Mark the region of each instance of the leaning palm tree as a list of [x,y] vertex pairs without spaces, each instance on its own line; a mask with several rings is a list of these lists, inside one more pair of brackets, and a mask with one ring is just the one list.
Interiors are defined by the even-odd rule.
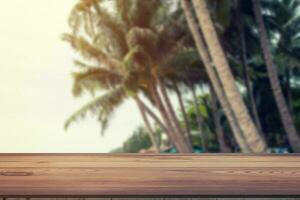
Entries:
[[235,138],[242,152],[248,153],[252,151],[249,147],[244,136],[240,126],[233,112],[228,100],[225,95],[224,90],[223,90],[219,79],[211,63],[212,62],[201,34],[198,28],[198,25],[195,20],[193,14],[192,6],[189,0],[181,0],[182,6],[190,29],[192,34],[195,41],[196,46],[199,53],[204,66],[207,72],[207,74],[212,84],[218,98],[220,102],[232,129]]
[[177,83],[174,80],[173,84],[173,88],[175,92],[178,99],[179,104],[181,113],[183,117],[184,122],[186,131],[186,137],[190,138],[191,141],[191,129],[190,124],[187,113],[185,107],[182,93]]
[[[107,93],[95,99],[73,114],[65,123],[66,128],[79,117],[85,117],[86,113],[91,112],[97,113],[99,121],[102,126],[102,130],[104,133],[110,118],[115,110],[127,99],[131,97],[136,100],[137,104],[149,133],[153,144],[159,150],[158,146],[149,123],[144,106],[138,99],[140,98],[135,94],[137,90],[129,85],[136,85],[135,76],[131,76],[127,73],[123,72],[121,73],[123,65],[116,60],[112,61],[113,65],[109,67],[108,63],[99,67],[99,65],[92,66],[79,61],[74,62],[82,68],[82,72],[73,73],[74,78],[73,93],[75,96],[79,96],[86,90],[92,93],[94,93],[100,88],[107,91]],[[84,40],[76,39],[69,35],[65,35],[65,39],[72,43],[77,50],[81,45],[86,49],[82,51],[89,49],[92,50],[93,47]],[[89,56],[93,53],[96,55],[101,55],[96,48],[93,52],[85,52]],[[110,67],[114,69],[113,71]]]
[[[87,60],[84,62],[75,62],[81,66],[81,71],[74,74],[74,95],[77,96],[86,91],[96,94],[97,91],[105,91],[105,94],[96,98],[81,109],[69,118],[66,123],[66,127],[77,119],[84,116],[89,112],[96,114],[104,130],[107,126],[113,113],[126,99],[131,98],[135,100],[140,109],[142,109],[142,114],[146,113],[159,124],[169,137],[172,142],[177,148],[179,152],[191,152],[191,145],[180,125],[168,95],[168,92],[165,86],[165,80],[160,71],[161,66],[168,60],[172,59],[173,54],[182,48],[177,45],[176,40],[180,40],[184,36],[180,35],[169,37],[167,26],[160,27],[153,25],[154,16],[161,4],[161,1],[155,0],[143,1],[125,0],[121,0],[114,2],[115,8],[117,12],[113,13],[106,10],[103,1],[93,0],[81,0],[75,7],[71,13],[70,22],[72,30],[72,34],[66,34],[64,38]],[[139,97],[142,93],[160,113],[161,118],[156,115]],[[151,129],[144,115],[145,125]],[[168,48],[170,51],[163,51]],[[87,65],[86,61],[91,61]],[[161,46],[157,46],[160,42]]]
[[229,153],[231,152],[230,148],[227,144],[225,138],[225,134],[223,128],[221,124],[221,119],[220,113],[218,109],[218,104],[217,97],[214,90],[213,90],[212,86],[209,86],[211,98],[211,109],[213,121],[215,126],[215,131],[217,136],[218,144],[219,142],[220,151],[225,153]]
[[293,119],[286,102],[283,94],[278,76],[277,69],[273,61],[268,42],[267,32],[265,27],[264,22],[261,11],[261,6],[259,0],[252,0],[255,17],[258,24],[259,31],[259,35],[261,46],[267,69],[269,79],[270,79],[271,86],[274,96],[276,104],[280,114],[282,123],[292,148],[296,152],[300,152],[300,138],[297,132]]
[[[176,93],[180,93],[176,90],[180,90],[175,85],[177,82],[181,84],[181,86],[185,86],[191,93],[193,98],[194,107],[199,108],[200,106],[197,96],[196,92],[197,86],[201,85],[205,85],[208,83],[207,74],[205,70],[197,52],[194,48],[194,45],[184,50],[177,54],[176,59],[174,59],[166,66],[173,66],[166,69],[164,69],[166,78],[172,82],[176,82],[170,86],[173,86]],[[207,136],[204,129],[205,123],[203,118],[199,110],[200,109],[196,109],[195,112],[197,121],[198,129],[199,134],[201,138],[201,144],[204,150],[207,150]],[[181,109],[183,116],[183,120],[187,122],[187,125],[189,120],[187,114],[183,105],[182,104]],[[181,106],[180,100],[181,101],[179,97],[179,103]]]
[[209,10],[206,1],[193,0],[194,5],[197,17],[199,21],[200,26],[212,59],[215,65],[216,70],[218,74],[223,87],[224,87],[225,94],[228,99],[229,104],[237,119],[243,134],[249,146],[253,152],[262,152],[266,150],[267,146],[264,139],[259,133],[250,116],[240,94],[236,85],[235,84],[235,80],[231,72],[227,59],[219,41],[214,25],[210,16]]
[[155,137],[155,132],[151,125],[147,115],[147,113],[145,108],[139,99],[136,97],[136,102],[140,111],[142,118],[145,124],[145,126],[146,128],[151,141],[155,148],[157,152],[161,152],[160,146],[157,141]]

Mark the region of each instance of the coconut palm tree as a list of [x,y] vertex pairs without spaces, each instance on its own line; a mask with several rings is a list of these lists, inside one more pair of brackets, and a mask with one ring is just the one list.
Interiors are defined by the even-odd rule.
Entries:
[[[186,112],[184,107],[182,98],[180,92],[179,87],[175,87],[179,83],[181,87],[192,94],[193,99],[194,107],[199,109],[200,105],[197,99],[196,88],[200,85],[204,85],[208,83],[207,75],[197,52],[192,44],[192,46],[188,48],[177,54],[175,59],[168,63],[164,69],[165,78],[169,83],[171,89],[175,91],[179,97],[179,103],[181,110],[183,114],[183,120],[186,124],[190,123]],[[198,132],[201,139],[201,144],[204,150],[208,149],[207,148],[206,137],[207,137],[204,131],[205,124],[203,118],[200,113],[198,109],[196,109],[196,113]],[[191,134],[186,136],[191,138]]]
[[177,83],[175,82],[177,81],[173,81],[173,85],[172,85],[178,99],[179,104],[182,116],[183,116],[184,123],[186,131],[186,137],[190,138],[191,141],[191,131],[190,124],[185,107],[183,98],[182,93],[179,88]]
[[207,4],[205,0],[201,1],[193,0],[194,5],[196,13],[201,29],[211,56],[216,68],[218,74],[226,95],[231,106],[232,110],[235,114],[241,129],[247,142],[249,146],[253,152],[262,152],[266,150],[267,146],[264,140],[257,130],[257,129],[252,120],[243,101],[236,85],[235,84],[235,80],[231,72],[227,59],[219,41],[214,25],[210,16],[209,10]]
[[261,11],[261,6],[259,0],[252,0],[254,13],[255,13],[255,17],[258,25],[259,31],[259,35],[262,51],[263,49],[263,54],[267,69],[268,75],[270,80],[271,86],[274,96],[281,118],[285,131],[289,139],[290,144],[295,152],[300,152],[300,138],[295,127],[293,119],[286,102],[283,94],[278,76],[278,72],[272,57],[270,50],[267,33]]
[[[81,62],[75,62],[81,66],[82,71],[74,74],[74,95],[79,96],[84,91],[90,91],[93,95],[97,91],[106,91],[106,93],[85,106],[69,118],[66,123],[66,127],[78,118],[85,116],[88,111],[97,114],[104,129],[106,128],[112,114],[126,99],[131,98],[137,101],[137,105],[153,119],[163,125],[163,129],[177,148],[179,152],[191,152],[191,143],[185,136],[170,100],[165,84],[165,79],[161,73],[161,67],[175,55],[182,47],[176,42],[182,39],[184,35],[180,32],[176,34],[171,35],[168,26],[156,26],[152,23],[155,21],[154,16],[162,2],[155,0],[144,1],[122,0],[114,2],[117,13],[111,13],[107,11],[101,1],[95,0],[82,0],[76,5],[71,14],[70,21],[70,25],[73,31],[72,34],[65,35],[64,39],[70,43],[75,50],[79,51],[87,61],[91,60],[94,64],[92,65]],[[162,120],[138,98],[140,94],[144,95],[160,113]],[[145,121],[146,126],[149,124]]]
[[149,136],[151,141],[155,148],[158,153],[161,151],[160,146],[157,141],[155,137],[155,133],[152,127],[148,118],[146,110],[144,106],[142,104],[140,99],[136,98],[136,102],[140,111],[142,117],[147,130]]
[[193,13],[192,6],[189,0],[181,0],[182,7],[184,11],[185,16],[192,34],[195,41],[196,46],[199,53],[202,61],[210,80],[218,98],[220,102],[232,129],[235,138],[238,144],[242,151],[247,153],[252,151],[248,145],[244,136],[242,130],[232,109],[227,98],[226,97],[223,88],[217,75],[213,67],[211,59],[201,34],[198,28],[198,25],[194,18]]
[[210,89],[211,101],[212,114],[215,128],[215,130],[217,137],[220,149],[221,152],[225,153],[229,153],[231,152],[230,148],[226,143],[225,136],[222,125],[221,126],[220,113],[218,108],[218,104],[217,97],[214,90],[213,89],[211,85],[209,88]]
[[243,78],[244,84],[247,90],[247,98],[249,106],[248,106],[251,112],[254,121],[256,126],[257,126],[258,131],[263,135],[262,125],[261,124],[259,116],[255,99],[253,92],[253,88],[252,83],[249,72],[248,57],[247,43],[246,41],[245,26],[243,21],[242,20],[242,14],[241,1],[238,1],[236,7],[236,12],[235,17],[237,17],[236,24],[238,31],[238,32],[240,39],[240,46],[241,48],[239,49],[240,55],[241,64],[243,69]]

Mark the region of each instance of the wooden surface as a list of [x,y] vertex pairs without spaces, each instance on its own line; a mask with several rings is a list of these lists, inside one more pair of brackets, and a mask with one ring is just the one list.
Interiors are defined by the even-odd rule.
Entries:
[[279,198],[275,197],[269,198],[238,198],[234,197],[226,198],[210,198],[196,197],[181,197],[173,198],[175,197],[161,198],[157,197],[153,198],[148,198],[150,197],[144,198],[139,197],[137,198],[131,198],[133,197],[128,198],[124,197],[126,198],[7,198],[1,199],[0,197],[0,200],[300,200],[300,198],[290,197],[283,198],[285,197]]
[[243,196],[247,197],[256,196],[300,196],[300,155],[286,155],[282,156],[270,155],[222,155],[218,154],[188,155],[172,155],[124,154],[120,155],[112,154],[0,154],[0,196],[5,197],[28,196],[33,197],[60,196],[87,197],[148,196],[155,196],[159,197],[166,196]]
[[99,197],[101,198],[6,198],[2,199],[0,198],[2,200],[300,200],[300,198],[294,197],[289,197],[283,198],[285,197],[279,198],[267,198],[263,197],[257,198],[246,198],[228,197],[211,198],[199,197],[176,197],[178,198],[173,197],[169,197],[165,198],[161,197],[152,197],[142,198],[140,197],[136,198],[132,197],[126,198],[127,197],[117,198],[103,198]]

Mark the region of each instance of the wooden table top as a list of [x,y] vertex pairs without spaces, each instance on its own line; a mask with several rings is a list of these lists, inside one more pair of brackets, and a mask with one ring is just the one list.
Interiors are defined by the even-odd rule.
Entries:
[[41,197],[58,196],[87,197],[94,196],[101,197],[108,196],[112,197],[119,196],[233,196],[300,196],[300,155],[277,155],[205,154],[201,155],[175,154],[161,155],[137,154],[0,154],[0,196],[4,197],[27,196],[33,197],[37,196]]

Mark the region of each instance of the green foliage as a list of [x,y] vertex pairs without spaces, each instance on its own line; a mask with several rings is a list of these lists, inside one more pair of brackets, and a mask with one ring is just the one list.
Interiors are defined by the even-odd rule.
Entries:
[[123,147],[123,151],[129,153],[137,153],[141,150],[143,149],[147,149],[152,146],[150,138],[144,129],[140,127],[141,128],[138,128],[128,140],[124,143]]
[[[149,136],[147,132],[144,127],[140,126],[133,132],[132,136],[131,136],[125,141],[123,145],[119,150],[120,151],[126,153],[137,153],[143,150],[147,150],[152,147],[152,144]],[[157,142],[158,140],[159,145],[161,145],[162,141],[162,135],[160,130],[156,130],[155,135]]]
[[193,145],[196,146],[201,146],[202,144],[201,140],[202,140],[198,127],[198,122],[196,116],[196,109],[200,110],[200,114],[204,121],[203,126],[204,124],[203,130],[208,143],[208,150],[212,152],[216,152],[218,148],[218,144],[216,138],[216,132],[212,116],[210,115],[212,114],[211,101],[210,97],[206,92],[202,91],[201,92],[197,99],[198,101],[199,108],[196,108],[194,102],[190,100],[187,101],[186,110],[187,110],[190,123],[192,130],[192,137]]
[[[227,10],[227,16],[231,16],[230,24],[222,26],[224,31],[220,31],[220,36],[224,46],[229,56],[232,69],[235,73],[237,79],[243,86],[245,79],[242,67],[241,59],[242,53],[239,29],[239,23],[241,23],[244,29],[246,43],[248,70],[259,115],[263,130],[269,146],[288,146],[286,142],[282,144],[282,140],[286,140],[286,136],[283,129],[276,107],[268,78],[264,61],[262,57],[262,52],[258,38],[259,34],[252,9],[252,4],[250,0],[240,1],[234,1],[226,0],[229,2],[236,2],[240,4],[235,6],[233,5],[229,11],[225,5],[223,10]],[[299,67],[299,51],[297,44],[299,33],[300,18],[299,17],[300,1],[280,0],[276,1],[262,0],[260,2],[263,8],[262,12],[267,30],[273,56],[277,69],[286,100],[292,102],[291,108],[293,112],[295,121],[298,128],[300,123],[294,103],[299,97],[297,93],[298,87],[290,83],[297,82],[299,76],[294,69]],[[222,24],[222,19],[220,23],[216,17],[216,23]],[[288,93],[292,94],[292,98]],[[289,72],[289,77],[286,76]]]

